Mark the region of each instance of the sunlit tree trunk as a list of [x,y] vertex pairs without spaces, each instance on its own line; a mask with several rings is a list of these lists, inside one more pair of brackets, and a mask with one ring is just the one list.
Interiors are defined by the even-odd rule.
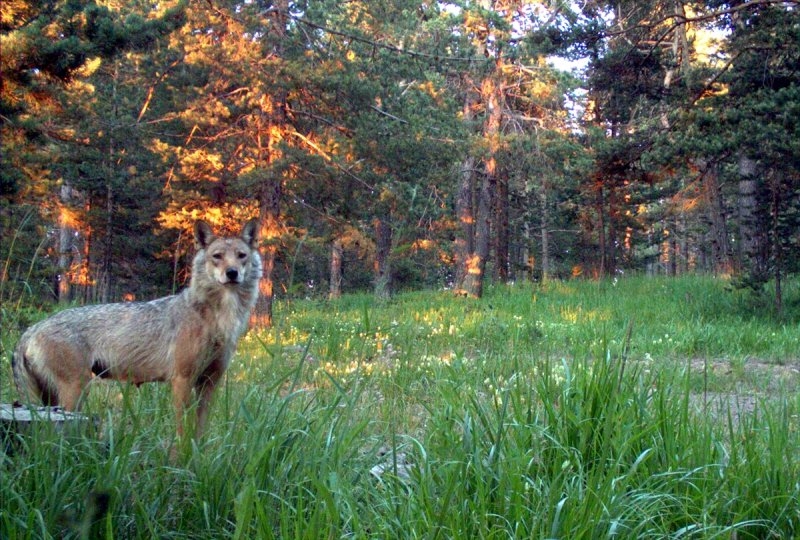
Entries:
[[75,226],[74,202],[75,193],[69,182],[65,181],[60,185],[60,204],[58,248],[57,271],[55,282],[55,292],[59,303],[66,303],[70,301],[72,273],[76,251],[77,233]]
[[474,249],[467,259],[466,272],[463,289],[466,294],[479,299],[482,295],[486,268],[490,250],[493,201],[496,192],[498,171],[496,157],[499,146],[499,132],[502,112],[498,94],[500,87],[491,75],[483,80],[481,87],[481,97],[486,109],[483,132],[483,136],[488,144],[488,152],[483,161],[483,170],[477,197],[475,221],[475,242]]
[[459,187],[456,199],[456,213],[459,224],[459,231],[456,235],[454,249],[455,266],[454,289],[459,295],[464,289],[464,285],[467,273],[467,266],[469,258],[474,249],[475,219],[473,203],[474,177],[474,158],[470,156],[464,160],[460,176]]
[[[474,249],[475,225],[474,191],[475,173],[475,158],[471,155],[467,155],[461,165],[458,187],[455,204],[456,216],[458,220],[459,231],[456,235],[454,243],[454,261],[455,271],[453,287],[456,294],[465,294],[464,286],[468,270],[468,262]],[[475,97],[472,91],[470,81],[466,81],[466,96],[463,111],[464,122],[471,122],[474,117],[474,107]]]
[[[92,228],[87,224],[80,233],[81,246],[80,254],[74,266],[73,279],[73,285],[77,284],[80,285],[80,298],[83,303],[96,302],[96,280],[91,271],[90,262],[90,257],[93,252],[93,248],[94,236]],[[84,215],[88,216],[91,209],[91,204],[87,203],[84,210]],[[74,290],[73,292],[73,300],[76,296]]]
[[490,251],[491,219],[491,195],[494,189],[495,179],[492,175],[483,173],[478,195],[475,229],[475,245],[467,260],[465,281],[463,289],[466,295],[476,298],[482,297],[486,267]]
[[[259,162],[266,172],[258,194],[261,231],[263,266],[263,275],[259,287],[260,293],[251,318],[251,325],[256,328],[264,328],[271,327],[273,323],[274,271],[279,243],[283,228],[281,222],[282,172],[274,170],[275,164],[280,156],[279,143],[287,131],[286,106],[286,90],[280,89],[275,95],[262,97],[257,136],[257,143],[259,150]],[[272,25],[273,52],[276,58],[283,58],[284,43],[286,32],[286,15],[288,11],[288,0],[280,0],[273,3],[275,9],[271,11]]]
[[280,202],[282,194],[282,185],[280,179],[270,175],[269,179],[264,181],[260,195],[260,209],[259,214],[261,227],[260,236],[262,245],[263,275],[259,285],[260,292],[251,321],[252,325],[256,328],[266,328],[271,327],[273,322],[272,313],[274,294],[274,269],[281,232],[280,215]]

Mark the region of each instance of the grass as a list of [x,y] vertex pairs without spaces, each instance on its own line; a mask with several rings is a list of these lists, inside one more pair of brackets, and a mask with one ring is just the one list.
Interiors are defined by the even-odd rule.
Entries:
[[[387,304],[378,304],[368,295],[352,295],[335,302],[308,300],[278,304],[274,330],[246,336],[213,409],[211,431],[204,441],[175,443],[167,386],[96,385],[87,410],[104,418],[100,434],[55,433],[45,427],[19,439],[14,453],[0,455],[0,538],[791,538],[800,536],[800,395],[798,385],[799,318],[789,310],[783,320],[753,314],[745,296],[710,278],[658,279],[631,278],[615,282],[580,282],[492,287],[482,301],[455,299],[446,292],[403,293]],[[3,358],[0,402],[12,401],[7,358]],[[2,337],[5,352],[16,337],[10,331]],[[790,284],[787,300],[798,296],[796,284]]]

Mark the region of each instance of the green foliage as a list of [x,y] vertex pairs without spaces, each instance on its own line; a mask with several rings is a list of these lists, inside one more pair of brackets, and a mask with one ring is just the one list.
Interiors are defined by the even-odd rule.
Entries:
[[109,58],[126,49],[140,49],[151,46],[153,42],[184,24],[184,6],[180,5],[165,12],[161,18],[149,20],[133,13],[123,22],[109,8],[90,2],[65,2],[54,10],[31,6],[29,2],[15,2],[3,16],[14,19],[14,25],[3,28],[4,46],[3,76],[2,111],[6,112],[17,109],[14,104],[24,99],[20,94],[10,95],[6,92],[23,91],[30,85],[36,86],[35,79],[41,74],[63,81],[69,81],[88,59],[95,57]]
[[53,284],[51,283],[52,269],[44,256],[43,226],[37,219],[36,209],[22,206],[11,209],[6,213],[0,213],[0,225],[7,233],[0,237],[0,271],[4,277],[0,282],[0,302],[4,316],[10,316],[23,308],[46,305],[48,300],[53,297]]
[[[458,183],[470,172],[478,183],[490,156],[496,160],[498,189],[489,218],[493,242],[488,268],[504,279],[576,274],[613,276],[616,271],[736,273],[758,287],[800,269],[798,229],[798,30],[796,11],[782,4],[742,4],[730,12],[723,1],[691,5],[703,16],[681,19],[671,2],[595,2],[574,6],[523,1],[515,11],[468,3],[442,4],[419,0],[366,2],[315,1],[292,4],[230,1],[204,4],[130,2],[125,4],[10,2],[3,10],[0,194],[3,226],[15,230],[18,205],[38,206],[37,238],[20,244],[16,258],[41,259],[39,282],[77,272],[63,261],[65,252],[81,252],[83,291],[74,300],[115,299],[128,292],[147,299],[178,288],[184,282],[191,222],[202,214],[225,226],[265,210],[273,193],[281,231],[275,232],[277,292],[326,294],[332,241],[345,241],[345,290],[369,287],[376,252],[375,217],[391,224],[390,266],[401,289],[446,284],[453,279],[454,241],[466,232],[455,213]],[[755,220],[741,219],[738,162],[744,156],[756,162]],[[480,130],[489,110],[479,94],[483,81],[498,82],[498,139]],[[589,62],[585,72],[561,73],[548,66],[553,53]],[[709,171],[719,171],[719,203],[710,199],[704,182]],[[758,266],[737,246],[757,238]],[[710,251],[722,238],[729,247],[723,266]],[[721,27],[717,51],[707,48],[707,30]],[[74,247],[55,246],[55,239],[72,238]],[[76,191],[73,200],[61,195],[62,186]]]
[[[766,331],[781,331],[780,324],[743,312],[735,296],[714,280],[627,280],[616,282],[552,283],[548,288],[494,287],[480,303],[436,293],[406,293],[379,308],[371,295],[346,296],[333,303],[306,301],[279,305],[277,329],[245,338],[212,411],[212,428],[205,442],[174,441],[169,394],[164,385],[98,384],[92,388],[87,411],[103,420],[101,433],[39,430],[14,438],[14,451],[2,455],[0,534],[5,538],[80,538],[90,530],[103,537],[148,538],[244,538],[415,537],[432,534],[444,537],[627,538],[681,536],[796,537],[800,510],[796,375],[781,386],[777,370],[767,381],[739,378],[736,362],[719,371],[707,369],[705,387],[697,385],[704,370],[683,360],[684,344],[705,334],[708,355],[732,358],[765,354],[762,345],[744,342]],[[796,328],[784,328],[785,335],[764,340],[777,361],[792,359],[799,343]],[[670,324],[673,343],[644,355],[641,346],[664,327]],[[735,391],[721,390],[733,378]]]

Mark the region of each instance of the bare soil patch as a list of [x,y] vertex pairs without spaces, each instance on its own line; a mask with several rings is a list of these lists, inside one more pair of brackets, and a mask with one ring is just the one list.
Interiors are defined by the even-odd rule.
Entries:
[[800,391],[800,360],[794,360],[780,364],[756,359],[748,359],[742,362],[734,362],[722,359],[705,360],[701,359],[693,359],[690,365],[693,372],[701,374],[705,373],[709,384],[707,390],[691,395],[692,402],[698,412],[711,414],[725,421],[729,413],[736,424],[745,416],[757,414],[759,404],[768,402],[778,396]]

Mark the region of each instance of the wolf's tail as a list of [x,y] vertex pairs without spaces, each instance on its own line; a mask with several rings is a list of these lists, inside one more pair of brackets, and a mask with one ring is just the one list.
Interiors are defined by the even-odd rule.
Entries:
[[17,346],[12,355],[11,363],[14,381],[21,400],[25,403],[31,403],[40,401],[47,405],[56,404],[57,400],[56,393],[47,383],[44,378],[36,374],[32,367],[31,363],[25,354],[24,337]]

